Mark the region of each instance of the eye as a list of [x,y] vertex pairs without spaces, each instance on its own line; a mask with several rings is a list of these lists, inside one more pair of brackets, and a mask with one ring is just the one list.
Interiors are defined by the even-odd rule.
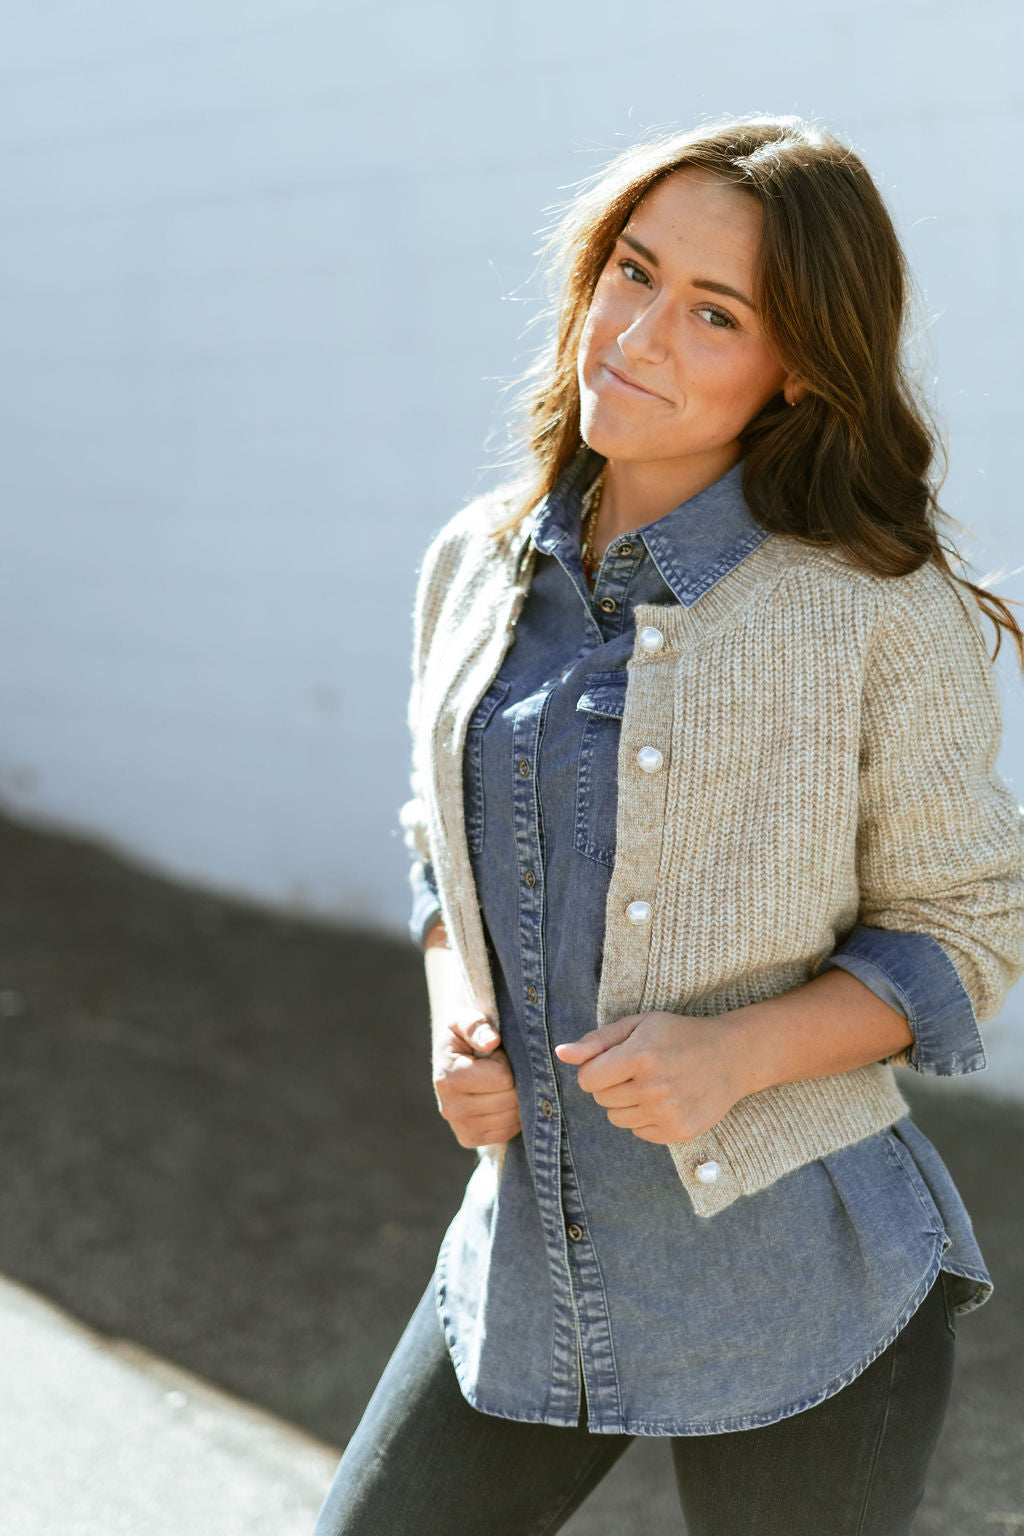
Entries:
[[628,276],[630,281],[637,280],[629,276],[630,272],[634,272],[639,274],[639,280],[645,283],[649,283],[649,277],[641,266],[633,260],[627,258],[619,261],[617,265]]
[[708,324],[715,328],[725,329],[730,328],[736,328],[736,321],[727,312],[712,305],[702,305],[694,312],[706,318]]

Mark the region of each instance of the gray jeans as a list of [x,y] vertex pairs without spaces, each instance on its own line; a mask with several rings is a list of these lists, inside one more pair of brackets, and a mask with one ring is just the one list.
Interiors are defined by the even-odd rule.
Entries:
[[[669,1437],[679,1495],[690,1536],[908,1536],[948,1404],[955,1338],[942,1275],[893,1344],[850,1384],[820,1405],[762,1428],[709,1436]],[[577,1429],[511,1421],[477,1411],[462,1397],[436,1316],[431,1283],[413,1315],[345,1451],[312,1536],[546,1536],[559,1530],[632,1443],[633,1436],[588,1433],[583,1410]]]

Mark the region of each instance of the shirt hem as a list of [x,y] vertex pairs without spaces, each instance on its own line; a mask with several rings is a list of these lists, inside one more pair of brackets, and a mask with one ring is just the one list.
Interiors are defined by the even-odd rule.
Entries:
[[[686,1437],[736,1432],[765,1427],[813,1408],[841,1391],[889,1348],[921,1305],[943,1270],[977,1282],[982,1290],[955,1309],[958,1314],[964,1314],[984,1304],[993,1291],[989,1277],[962,1266],[944,1265],[941,1261],[945,1233],[935,1234],[935,1249],[924,1278],[913,1291],[911,1300],[901,1311],[897,1321],[876,1345],[820,1389],[780,1408],[761,1413],[728,1416],[712,1420],[631,1419],[627,1416],[616,1422],[602,1423],[588,1419],[587,1430],[594,1434],[662,1437],[673,1436]],[[465,1364],[450,1331],[450,1322],[438,1291],[436,1298],[439,1318],[462,1395],[473,1408],[486,1414],[519,1422],[540,1423],[555,1427],[579,1427],[578,1417],[532,1412],[515,1412],[489,1405],[465,1380]]]

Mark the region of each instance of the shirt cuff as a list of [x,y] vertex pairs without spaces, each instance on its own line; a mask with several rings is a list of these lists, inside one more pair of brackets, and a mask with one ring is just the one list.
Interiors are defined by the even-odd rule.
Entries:
[[929,934],[881,929],[858,924],[818,969],[817,975],[834,966],[848,970],[905,1016],[915,1042],[896,1060],[924,1074],[955,1077],[985,1068],[987,1062],[971,1001],[946,950]]
[[408,931],[413,942],[420,948],[424,948],[425,937],[434,923],[442,914],[431,864],[417,859],[410,867],[409,878],[413,896],[412,909],[408,925]]

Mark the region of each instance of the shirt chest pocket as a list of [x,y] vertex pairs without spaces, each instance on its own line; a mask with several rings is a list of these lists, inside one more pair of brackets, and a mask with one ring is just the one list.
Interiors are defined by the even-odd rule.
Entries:
[[622,672],[592,673],[576,708],[582,718],[577,763],[574,845],[577,852],[608,867],[614,865],[617,799],[617,774],[618,752],[628,673]]
[[470,854],[475,855],[482,852],[485,826],[485,801],[483,781],[483,732],[496,710],[509,694],[511,684],[497,679],[488,689],[471,715],[467,728],[463,768],[466,833]]

